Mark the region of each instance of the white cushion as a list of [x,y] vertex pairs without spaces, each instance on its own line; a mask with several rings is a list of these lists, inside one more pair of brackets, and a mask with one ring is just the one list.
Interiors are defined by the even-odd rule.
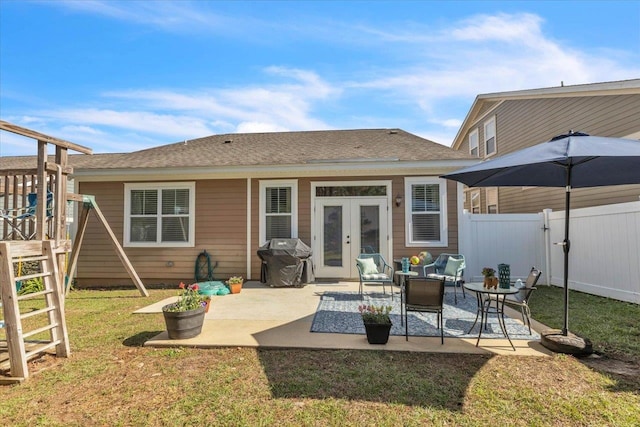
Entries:
[[390,281],[390,280],[389,276],[383,273],[377,273],[373,274],[368,274],[362,275],[362,279],[368,281],[373,281],[377,280],[378,281]]
[[362,258],[357,258],[356,260],[358,264],[363,275],[379,274],[377,266],[372,258],[368,258],[360,259]]

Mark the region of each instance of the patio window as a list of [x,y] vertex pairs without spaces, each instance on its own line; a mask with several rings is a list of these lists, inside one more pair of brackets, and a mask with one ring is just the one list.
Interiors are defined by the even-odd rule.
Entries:
[[479,157],[479,140],[478,129],[474,129],[469,135],[469,149],[470,155],[475,157]]
[[274,238],[298,238],[297,221],[297,181],[278,181],[260,181],[260,240],[261,244]]
[[185,183],[147,183],[125,184],[125,211],[124,242],[125,246],[134,247],[193,247],[195,240],[195,182]]
[[471,213],[476,214],[477,214],[481,213],[480,208],[480,192],[479,190],[475,190],[469,193],[471,198],[470,199]]
[[424,246],[439,247],[447,246],[448,239],[447,234],[448,229],[447,224],[446,206],[447,204],[446,181],[435,177],[405,178],[405,198],[407,202],[405,206],[405,212],[406,246],[420,247]]
[[484,123],[484,136],[485,152],[485,156],[488,156],[497,153],[496,132],[496,121],[494,116],[489,120]]

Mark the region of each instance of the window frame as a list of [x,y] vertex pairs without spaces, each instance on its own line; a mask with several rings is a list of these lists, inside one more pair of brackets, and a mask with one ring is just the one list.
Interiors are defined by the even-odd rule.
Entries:
[[[448,229],[447,206],[447,180],[436,177],[405,177],[404,181],[405,219],[405,247],[448,247]],[[431,240],[421,241],[413,239],[412,220],[413,210],[412,185],[432,185],[439,184],[440,222],[440,240]]]
[[266,210],[266,192],[267,188],[285,188],[287,187],[291,189],[291,234],[291,238],[298,238],[298,180],[261,180],[259,183],[259,239],[260,245],[264,245],[267,241],[266,236],[266,219],[267,215]]
[[[141,183],[124,183],[124,219],[123,242],[125,247],[195,247],[195,220],[196,216],[195,207],[196,190],[195,182],[163,182]],[[189,235],[187,242],[161,242],[162,231],[161,194],[162,190],[177,190],[180,189],[185,189],[189,190],[189,212],[188,216],[189,226]],[[131,242],[131,192],[136,190],[157,190],[159,195],[157,200],[158,206],[157,215],[157,238],[156,242]]]
[[[472,156],[480,158],[479,145],[479,132],[477,128],[470,132],[468,136],[469,148],[469,154]],[[472,137],[475,137],[475,147],[472,146]],[[477,154],[473,154],[473,149],[477,150]]]
[[[496,117],[494,116],[484,122],[483,126],[484,134],[483,139],[484,141],[485,157],[491,156],[497,153],[497,134]],[[492,127],[494,143],[493,143],[494,151],[489,151],[488,146],[488,142],[491,138],[487,138],[487,129]]]
[[[469,204],[470,208],[470,212],[473,214],[481,214],[481,193],[479,189],[477,189],[469,192],[470,198]],[[477,204],[478,212],[474,212],[474,199],[477,200]]]
[[[498,188],[496,187],[490,187],[485,189],[485,193],[486,201],[485,199],[486,210],[487,214],[495,214],[499,213],[498,206],[499,206],[498,201]],[[490,206],[495,206],[495,212],[491,212]],[[495,200],[495,204],[491,204],[490,202],[492,198],[496,199]],[[491,193],[495,192],[495,197],[491,197],[490,196],[490,191]]]

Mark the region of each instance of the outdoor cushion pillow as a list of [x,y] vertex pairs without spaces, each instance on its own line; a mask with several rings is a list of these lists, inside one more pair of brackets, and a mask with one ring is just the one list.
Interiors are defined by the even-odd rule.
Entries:
[[362,258],[357,258],[356,260],[360,268],[363,275],[375,274],[379,273],[377,267],[377,266],[372,258],[368,258],[360,259]]
[[446,276],[450,276],[455,277],[458,269],[463,262],[464,262],[463,259],[459,258],[449,257],[444,271],[443,274]]

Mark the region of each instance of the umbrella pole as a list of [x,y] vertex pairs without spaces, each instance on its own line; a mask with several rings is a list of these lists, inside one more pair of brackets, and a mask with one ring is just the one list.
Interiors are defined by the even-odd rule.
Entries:
[[[565,195],[565,236],[563,244],[564,258],[564,275],[563,279],[564,283],[564,321],[562,331],[563,336],[568,336],[568,288],[569,258],[570,242],[569,237],[570,203],[570,198],[571,186],[567,184]],[[569,167],[568,172],[568,182],[570,182],[571,169]]]

